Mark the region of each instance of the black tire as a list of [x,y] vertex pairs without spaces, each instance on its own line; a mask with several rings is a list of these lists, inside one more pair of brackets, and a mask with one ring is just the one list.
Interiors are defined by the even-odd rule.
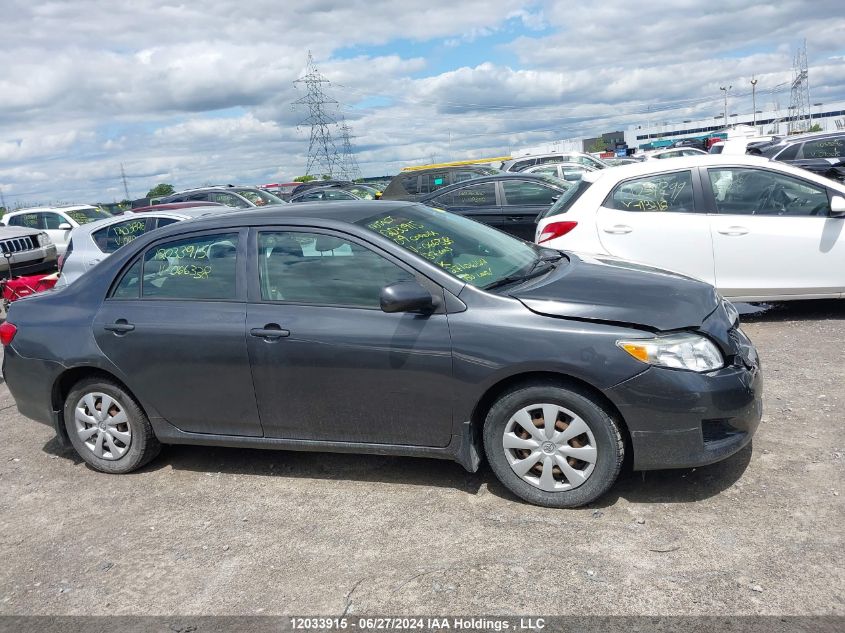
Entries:
[[[483,437],[485,452],[492,469],[501,483],[513,493],[522,499],[536,505],[558,508],[573,508],[585,505],[601,497],[615,482],[620,472],[625,455],[625,445],[617,423],[606,409],[589,392],[574,385],[564,386],[552,383],[541,383],[517,388],[502,395],[489,410],[484,427]],[[502,444],[504,433],[511,418],[524,408],[539,403],[546,403],[560,406],[576,414],[585,422],[595,439],[596,457],[595,466],[584,482],[577,487],[567,490],[548,492],[526,481],[515,473],[508,461]]]
[[[93,468],[104,473],[115,474],[128,473],[147,464],[159,454],[161,446],[144,411],[136,401],[124,388],[109,380],[102,378],[90,378],[81,380],[71,389],[64,403],[64,416],[65,426],[72,445],[81,458]],[[85,394],[102,393],[112,398],[126,414],[128,428],[131,433],[131,440],[125,453],[116,459],[107,459],[99,457],[91,450],[81,438],[76,427],[75,408]]]

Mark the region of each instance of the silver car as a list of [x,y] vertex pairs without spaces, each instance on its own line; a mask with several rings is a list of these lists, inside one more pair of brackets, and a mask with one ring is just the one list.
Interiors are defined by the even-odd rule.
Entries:
[[216,214],[233,212],[232,208],[220,206],[194,207],[170,211],[148,212],[137,214],[128,212],[121,215],[77,227],[72,232],[67,250],[60,264],[60,277],[58,286],[68,285],[112,253],[147,232],[179,221]]
[[0,277],[5,277],[13,275],[22,275],[55,271],[57,258],[57,249],[46,232],[31,228],[14,226],[1,226],[0,232]]

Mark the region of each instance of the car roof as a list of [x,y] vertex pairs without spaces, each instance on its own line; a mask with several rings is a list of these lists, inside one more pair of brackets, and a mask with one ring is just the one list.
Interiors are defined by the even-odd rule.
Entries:
[[497,168],[483,164],[467,164],[467,165],[436,167],[421,169],[414,168],[400,171],[401,172],[393,177],[394,178],[420,174],[427,174],[433,172],[442,172],[465,171],[473,169],[479,169],[499,171]]
[[595,157],[585,152],[574,150],[562,150],[560,151],[534,154],[530,154],[512,157],[511,159],[504,162],[509,163],[519,161],[540,158],[560,156],[571,155],[588,156],[591,158],[595,158]]
[[213,206],[223,207],[227,206],[221,203],[206,201],[188,201],[184,202],[165,203],[154,205],[150,205],[134,208],[127,210],[133,213],[145,213],[149,211],[157,211],[180,210],[198,207],[215,207]]
[[839,188],[839,184],[831,180],[785,163],[754,155],[697,154],[693,156],[689,156],[641,162],[616,166],[609,170],[600,170],[583,174],[582,180],[593,183],[605,180],[611,182],[658,173],[699,167],[728,166],[767,167],[790,173],[802,178],[813,181],[828,187]]
[[78,205],[46,206],[25,208],[7,212],[5,216],[10,216],[24,213],[41,212],[49,211],[50,212],[54,212],[71,211],[85,209],[97,209],[96,205],[86,204],[82,204]]
[[[288,223],[295,224],[307,224],[312,220],[324,220],[348,223],[354,223],[380,213],[391,213],[403,208],[419,207],[419,203],[403,201],[350,200],[329,202],[319,201],[298,203],[294,205],[289,204],[269,205],[257,208],[233,211],[200,217],[190,221],[191,228],[200,230],[206,228],[225,228],[231,226],[243,226],[272,225]],[[178,232],[179,223],[158,230]]]
[[137,216],[133,213],[129,212],[82,225],[74,229],[74,234],[90,234],[102,228],[126,221],[136,220],[141,221],[149,217],[171,218],[179,220],[186,220],[224,213],[231,213],[231,208],[223,206],[210,206],[208,207],[194,207],[176,210],[151,211]]
[[827,131],[825,132],[818,132],[798,134],[773,138],[771,142],[779,144],[786,144],[794,142],[801,142],[809,140],[823,139],[833,137],[841,137],[845,136],[845,131]]

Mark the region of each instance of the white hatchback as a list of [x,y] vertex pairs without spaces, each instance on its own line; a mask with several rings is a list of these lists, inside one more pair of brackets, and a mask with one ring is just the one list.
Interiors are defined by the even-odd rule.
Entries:
[[140,213],[129,212],[75,228],[72,233],[67,250],[59,266],[60,274],[58,286],[68,285],[94,266],[120,248],[146,233],[176,222],[222,213],[232,212],[232,208],[220,205],[215,207],[208,206],[184,208],[175,210],[155,211]]
[[628,165],[585,174],[539,220],[535,239],[540,246],[625,259],[699,278],[716,286],[723,296],[736,300],[754,301],[826,298],[845,298],[845,185],[786,164],[752,156],[701,155]]

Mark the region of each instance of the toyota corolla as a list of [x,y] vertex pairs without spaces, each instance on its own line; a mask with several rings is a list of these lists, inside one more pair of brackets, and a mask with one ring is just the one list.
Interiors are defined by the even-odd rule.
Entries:
[[500,482],[523,500],[552,507],[575,507],[595,500],[612,486],[626,457],[637,470],[699,466],[717,462],[749,443],[761,417],[761,374],[756,350],[740,328],[736,311],[709,284],[673,273],[608,258],[588,258],[523,242],[475,221],[410,202],[359,202],[301,205],[185,221],[139,236],[67,288],[16,302],[1,328],[4,376],[22,414],[52,427],[93,469],[125,474],[155,459],[163,443],[420,456],[453,460],[474,472],[485,455]]

